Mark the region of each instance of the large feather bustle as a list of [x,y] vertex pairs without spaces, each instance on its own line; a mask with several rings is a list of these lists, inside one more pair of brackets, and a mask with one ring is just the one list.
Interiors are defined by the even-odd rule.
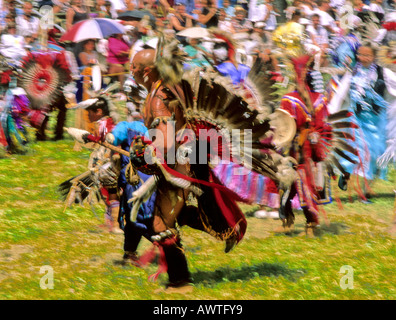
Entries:
[[273,71],[259,56],[255,61],[252,67],[244,84],[250,90],[252,97],[247,100],[249,104],[259,112],[262,118],[267,116],[273,112],[275,101],[275,91],[274,86],[276,82],[273,78]]
[[67,63],[65,54],[62,52],[38,52],[34,53],[30,52],[22,61],[22,67],[23,71],[20,76],[20,85],[25,90],[30,101],[32,109],[41,109],[50,106],[58,100],[63,95],[63,87],[72,81],[71,72]]
[[327,139],[324,143],[326,144],[326,157],[324,161],[328,174],[334,176],[336,171],[341,172],[341,174],[346,175],[347,173],[338,159],[342,158],[354,164],[358,162],[358,150],[350,144],[355,140],[354,135],[349,131],[359,127],[351,121],[352,113],[347,110],[342,110],[328,116],[327,120],[329,124]]
[[[293,165],[285,166],[285,161],[281,162],[278,158],[285,159],[274,151],[274,146],[268,142],[268,137],[271,133],[269,119],[260,118],[260,109],[251,106],[246,100],[244,91],[234,86],[230,79],[213,72],[204,72],[200,70],[199,76],[195,73],[190,73],[184,76],[181,85],[186,99],[185,104],[186,121],[199,137],[199,129],[214,129],[217,134],[223,138],[222,143],[219,147],[219,153],[220,159],[224,153],[231,156],[231,161],[236,161],[247,168],[270,178],[283,185],[290,185],[290,174],[289,169],[293,171]],[[235,141],[237,146],[244,146],[248,145],[252,147],[251,152],[245,152],[244,148],[235,147]],[[235,136],[231,134],[236,128],[240,134]]]

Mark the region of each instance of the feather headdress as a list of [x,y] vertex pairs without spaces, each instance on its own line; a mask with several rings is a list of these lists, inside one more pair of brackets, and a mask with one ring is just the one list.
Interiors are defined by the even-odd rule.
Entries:
[[181,79],[184,72],[183,65],[186,59],[187,55],[183,50],[179,47],[180,43],[176,38],[169,39],[163,35],[159,37],[159,38],[156,50],[155,65],[164,84],[173,85],[179,83]]
[[226,31],[216,28],[212,28],[208,30],[210,34],[211,34],[212,38],[218,41],[217,43],[224,46],[226,48],[227,52],[227,56],[226,60],[230,60],[232,63],[236,64],[235,57],[238,47],[238,44],[233,37],[233,34],[230,33]]
[[120,82],[115,82],[104,89],[98,92],[90,91],[91,98],[83,101],[79,103],[75,106],[69,109],[85,109],[94,108],[96,103],[97,103],[101,100],[105,101],[108,107],[109,115],[113,120],[116,124],[119,120],[119,115],[113,102],[113,98],[111,97],[112,93],[120,87]]

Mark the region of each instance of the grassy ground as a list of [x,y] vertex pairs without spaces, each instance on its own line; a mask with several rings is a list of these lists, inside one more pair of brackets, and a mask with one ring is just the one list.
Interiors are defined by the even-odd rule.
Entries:
[[[48,141],[35,143],[27,155],[14,155],[0,161],[0,299],[62,299],[127,299],[131,300],[150,299],[261,299],[396,299],[396,275],[394,271],[396,252],[395,240],[385,231],[390,226],[394,212],[394,195],[396,172],[391,170],[389,181],[378,181],[373,188],[377,194],[373,204],[366,205],[356,201],[349,202],[349,194],[355,200],[353,187],[351,193],[337,191],[337,195],[343,200],[343,209],[334,203],[325,207],[329,225],[323,223],[321,235],[313,240],[298,235],[303,230],[304,220],[301,212],[297,212],[296,232],[290,236],[273,234],[272,230],[280,224],[279,220],[258,219],[253,217],[254,206],[241,206],[248,219],[248,229],[245,238],[234,250],[227,254],[223,252],[224,244],[203,233],[186,227],[182,228],[182,238],[194,282],[193,292],[185,295],[177,294],[167,295],[163,289],[167,275],[161,275],[156,283],[150,283],[147,278],[156,271],[156,264],[143,269],[121,265],[123,236],[110,234],[97,227],[103,220],[104,208],[102,204],[95,205],[96,216],[89,206],[75,206],[65,210],[56,192],[56,186],[65,180],[86,170],[89,152],[85,150],[78,152],[73,150],[73,142],[67,139],[59,142]],[[341,289],[342,276],[352,275],[340,272],[344,265],[353,273],[353,281],[346,282],[354,288]],[[44,289],[40,287],[49,272],[42,268],[50,267],[53,272],[53,289]],[[139,248],[140,254],[152,247],[148,240],[143,240]]]

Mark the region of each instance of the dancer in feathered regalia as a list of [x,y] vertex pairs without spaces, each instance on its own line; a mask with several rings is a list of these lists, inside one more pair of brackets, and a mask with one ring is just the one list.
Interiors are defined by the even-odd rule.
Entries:
[[[357,54],[358,62],[353,71],[350,86],[350,105],[349,110],[354,113],[355,120],[359,127],[355,132],[356,144],[359,151],[359,158],[362,165],[355,165],[351,163],[344,164],[346,171],[350,174],[357,174],[367,179],[369,183],[376,177],[384,179],[386,175],[386,169],[377,167],[377,159],[386,151],[386,134],[387,114],[386,112],[388,105],[384,98],[385,84],[383,74],[383,69],[374,63],[375,57],[375,49],[369,44],[364,44],[358,50]],[[365,202],[371,196],[365,183],[363,185],[364,194],[360,195]]]
[[320,224],[317,205],[331,202],[330,193],[329,177],[326,173],[326,169],[323,163],[326,157],[326,152],[324,143],[326,138],[330,138],[331,133],[326,121],[328,115],[326,107],[327,102],[323,94],[313,92],[308,86],[305,79],[309,65],[312,61],[311,55],[304,55],[292,60],[297,75],[302,77],[297,79],[298,89],[283,96],[280,105],[280,109],[290,114],[296,120],[297,133],[289,152],[299,163],[298,170],[298,178],[288,197],[287,203],[285,209],[281,214],[283,221],[283,228],[292,230],[294,222],[294,217],[291,207],[291,199],[298,193],[300,202],[306,219],[306,231],[309,236],[313,236],[315,228]]
[[24,153],[27,151],[27,147],[29,140],[29,118],[31,118],[31,111],[28,99],[24,90],[18,86],[18,69],[4,57],[0,57],[0,89],[2,97],[3,97],[0,106],[0,157],[5,155],[5,153]]
[[287,34],[281,29],[275,33],[274,42],[281,48],[288,50],[279,57],[288,67],[289,80],[288,84],[289,92],[281,96],[279,111],[285,112],[293,118],[296,126],[296,134],[289,145],[282,147],[281,151],[294,157],[298,164],[297,171],[298,175],[295,183],[289,192],[281,194],[280,216],[282,220],[282,225],[279,231],[286,232],[292,231],[294,227],[294,217],[291,200],[297,193],[306,219],[306,234],[312,237],[320,224],[319,217],[319,205],[331,202],[330,183],[330,178],[335,177],[334,168],[345,172],[335,155],[342,157],[349,161],[355,162],[343,151],[347,150],[356,155],[357,151],[350,147],[347,142],[353,137],[349,134],[342,132],[346,129],[356,127],[349,119],[350,115],[347,111],[329,115],[327,108],[327,99],[323,94],[314,90],[313,81],[310,72],[313,66],[314,54],[307,51],[303,44],[304,39],[302,34],[294,36]]
[[[137,171],[130,162],[129,151],[132,141],[138,136],[147,136],[147,129],[141,121],[123,121],[116,124],[118,117],[110,96],[111,91],[117,88],[119,84],[117,83],[98,93],[92,92],[93,97],[78,104],[76,108],[83,108],[88,111],[90,121],[95,122],[96,128],[95,132],[91,133],[87,131],[74,128],[67,128],[68,133],[79,142],[90,148],[94,149],[90,157],[89,166],[89,171],[67,180],[59,186],[59,190],[68,207],[74,202],[82,202],[86,200],[91,203],[95,200],[103,200],[106,205],[106,226],[111,233],[124,233],[124,250],[123,263],[141,266],[136,252],[142,236],[150,238],[151,228],[150,224],[154,210],[155,192],[137,209],[136,219],[132,222],[130,217],[132,206],[130,200],[133,194],[150,176]],[[132,98],[135,102],[140,101],[142,92],[136,87],[132,91]]]
[[72,82],[71,72],[64,51],[48,51],[46,52],[29,52],[21,62],[21,71],[19,79],[20,86],[25,90],[30,103],[32,111],[30,118],[31,125],[38,130],[36,134],[38,140],[45,140],[47,136],[45,132],[50,112],[54,110],[58,110],[57,123],[55,130],[55,140],[63,138],[63,129],[66,119],[66,99],[62,91],[66,85]]
[[[137,169],[155,175],[133,194],[133,213],[155,189],[157,194],[152,228],[154,233],[152,240],[160,249],[164,258],[160,260],[167,263],[160,271],[167,270],[170,287],[185,286],[191,281],[186,259],[182,248],[180,236],[177,226],[186,225],[209,233],[218,239],[226,242],[226,253],[242,239],[246,230],[246,220],[235,201],[244,201],[240,197],[223,186],[213,173],[209,164],[219,157],[225,159],[229,153],[231,161],[239,162],[261,174],[269,177],[283,188],[287,188],[293,180],[294,171],[287,160],[275,152],[271,146],[265,145],[262,141],[270,130],[269,119],[260,119],[259,111],[250,108],[243,96],[236,93],[231,81],[215,72],[201,73],[197,71],[187,75],[182,79],[183,71],[182,67],[184,58],[180,53],[176,42],[166,43],[161,39],[156,51],[148,49],[138,52],[132,61],[132,69],[136,82],[146,87],[149,93],[144,110],[144,118],[147,128],[156,129],[156,139],[152,141],[142,138],[135,139],[131,148],[131,162]],[[239,138],[243,142],[252,145],[253,151],[240,155],[232,147],[230,139],[224,133],[233,129],[252,129],[252,135],[242,134]],[[209,142],[220,138],[221,143],[214,147]],[[178,157],[172,157],[173,151]]]
[[387,124],[386,128],[387,138],[387,147],[383,155],[378,160],[378,165],[382,168],[386,167],[389,163],[396,163],[396,12],[386,15],[386,21],[383,25],[383,28],[387,31],[384,42],[378,49],[377,54],[377,64],[383,68],[383,81],[384,79],[386,89],[384,93],[384,98],[389,104],[387,110]]
[[25,91],[21,88],[11,88],[7,90],[3,102],[2,100],[3,106],[0,106],[0,144],[1,152],[16,153],[25,153],[27,150],[27,145],[29,141],[29,125],[27,120],[31,111],[29,107],[29,100],[27,99]]
[[[340,95],[337,99],[344,102],[339,108],[349,110],[354,116],[354,122],[360,127],[353,132],[356,141],[354,145],[359,151],[358,156],[350,156],[356,160],[356,164],[342,162],[347,172],[340,177],[340,184],[346,190],[349,176],[355,173],[363,178],[362,186],[358,185],[359,196],[362,202],[369,203],[371,198],[370,185],[375,178],[385,179],[387,175],[387,166],[389,162],[394,162],[396,158],[395,127],[395,114],[396,80],[394,63],[395,59],[393,37],[396,29],[395,25],[388,21],[383,24],[383,29],[372,27],[373,23],[368,20],[365,25],[367,30],[356,53],[356,63],[353,67],[348,78],[343,83],[343,89],[344,95]],[[382,46],[378,43],[382,41]]]
[[88,165],[89,171],[62,183],[59,188],[62,194],[67,206],[69,206],[74,202],[81,202],[87,198],[92,201],[94,194],[98,199],[102,198],[106,205],[106,214],[105,216],[106,224],[111,232],[118,233],[123,233],[118,224],[119,207],[118,178],[120,171],[120,156],[111,152],[112,151],[100,144],[109,140],[108,134],[115,128],[118,119],[118,115],[112,102],[109,96],[112,90],[115,90],[120,84],[116,83],[100,92],[95,94],[95,96],[78,104],[75,108],[82,108],[88,111],[89,121],[95,124],[95,132],[91,134],[83,130],[84,136],[78,140],[84,144],[92,142],[90,147],[93,149]]

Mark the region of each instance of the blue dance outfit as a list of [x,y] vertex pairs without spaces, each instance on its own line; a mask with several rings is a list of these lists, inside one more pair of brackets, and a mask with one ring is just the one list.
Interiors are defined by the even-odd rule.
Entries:
[[351,81],[350,94],[350,110],[354,115],[354,121],[360,127],[354,131],[356,146],[359,152],[359,159],[355,156],[355,160],[360,161],[364,165],[355,164],[345,161],[342,164],[349,173],[355,173],[365,177],[366,179],[371,180],[377,177],[385,180],[387,171],[386,168],[378,168],[376,161],[386,151],[386,133],[387,115],[386,110],[388,103],[384,100],[383,95],[385,85],[382,74],[381,68],[374,63],[368,68],[363,67],[359,62],[354,69]]
[[[155,198],[156,200],[156,191],[152,194],[148,201],[142,203],[139,209],[136,222],[130,222],[130,214],[133,204],[128,202],[132,195],[141,185],[141,183],[135,186],[128,183],[125,175],[128,164],[130,160],[128,156],[122,155],[122,168],[121,173],[119,176],[118,185],[123,191],[120,201],[120,212],[119,214],[121,225],[124,230],[125,239],[124,244],[124,251],[135,252],[142,236],[143,236],[149,239],[152,234],[151,225],[152,225],[151,221],[153,217]],[[113,144],[121,146],[122,149],[128,151],[133,140],[136,136],[147,136],[148,131],[142,122],[138,121],[129,122],[125,121],[120,123],[113,129],[112,133],[115,138]],[[138,174],[142,181],[146,181],[150,176],[138,171]]]

